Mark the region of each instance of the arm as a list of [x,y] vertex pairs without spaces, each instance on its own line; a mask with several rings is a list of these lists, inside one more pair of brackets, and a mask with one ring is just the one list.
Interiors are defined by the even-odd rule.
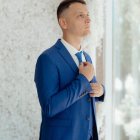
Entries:
[[[95,101],[104,101],[105,92],[105,88],[102,84],[103,90],[103,95],[99,97],[95,97]],[[88,54],[84,52],[85,54],[85,56],[88,62],[89,61],[92,65],[92,61],[91,58]],[[95,75],[92,80],[91,79],[90,83],[98,83]]]
[[48,117],[52,117],[58,113],[61,112],[66,109],[78,100],[83,96],[87,94],[88,94],[88,92],[92,90],[89,82],[85,76],[81,74],[80,74],[66,87],[62,90],[60,92],[59,87],[59,77],[58,70],[55,64],[53,64],[49,57],[45,54],[43,55],[41,55],[38,60],[36,65],[35,76],[35,81],[37,89],[39,99],[42,110]]

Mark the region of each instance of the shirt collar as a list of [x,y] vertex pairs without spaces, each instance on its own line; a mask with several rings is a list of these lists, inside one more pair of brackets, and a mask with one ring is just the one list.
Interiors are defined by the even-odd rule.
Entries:
[[83,53],[83,48],[82,45],[79,51],[73,46],[67,42],[62,38],[61,37],[61,41],[71,54],[74,55],[79,52],[82,51]]

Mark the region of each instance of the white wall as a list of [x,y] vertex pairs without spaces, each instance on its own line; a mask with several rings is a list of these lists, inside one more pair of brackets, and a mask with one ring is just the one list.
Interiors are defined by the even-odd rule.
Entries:
[[[40,108],[38,100],[35,86],[34,81],[34,72],[36,60],[39,54],[44,50],[49,47],[61,36],[61,32],[57,23],[56,16],[56,8],[58,4],[61,0],[50,1],[48,0],[0,0],[0,82],[1,80],[0,89],[0,140],[37,140],[39,135],[40,119]],[[93,0],[95,1],[88,1],[90,5],[93,4],[93,9],[90,10],[94,18],[93,23],[93,39],[89,45],[89,50],[93,48],[93,43],[95,47],[102,47],[101,40],[103,37],[103,1]]]

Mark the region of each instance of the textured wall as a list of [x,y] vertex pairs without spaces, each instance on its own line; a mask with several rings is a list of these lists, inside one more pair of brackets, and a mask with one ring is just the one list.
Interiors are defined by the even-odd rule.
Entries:
[[[61,0],[55,0],[51,1],[47,0],[0,0],[0,82],[1,80],[0,89],[0,140],[36,140],[38,139],[40,123],[40,108],[37,97],[36,90],[34,83],[34,71],[36,60],[39,54],[44,50],[52,45],[61,34],[61,32],[57,23],[55,12],[58,4]],[[102,47],[101,41],[103,37],[103,1],[99,2],[95,0],[91,14],[93,11],[94,19],[94,33],[92,37],[95,37],[88,46],[89,46],[88,50],[93,49],[90,44],[93,44],[98,47]],[[90,0],[90,6],[94,3]]]

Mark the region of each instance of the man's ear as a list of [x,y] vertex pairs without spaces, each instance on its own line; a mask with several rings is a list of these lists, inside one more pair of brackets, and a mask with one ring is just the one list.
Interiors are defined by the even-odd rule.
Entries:
[[65,18],[61,17],[60,19],[59,17],[59,24],[62,29],[67,29],[67,23]]

